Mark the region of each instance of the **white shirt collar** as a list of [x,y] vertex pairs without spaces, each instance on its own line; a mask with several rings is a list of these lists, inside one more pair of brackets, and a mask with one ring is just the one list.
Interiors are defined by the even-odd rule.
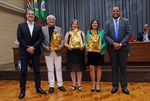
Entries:
[[119,19],[115,19],[113,18],[114,23],[116,20],[119,21],[120,17],[117,18]]
[[27,19],[27,24],[34,25],[34,21],[31,23],[30,24],[28,20]]

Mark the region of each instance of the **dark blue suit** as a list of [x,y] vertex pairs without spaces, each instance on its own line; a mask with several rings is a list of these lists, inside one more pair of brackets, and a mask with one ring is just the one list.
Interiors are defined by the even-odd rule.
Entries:
[[[32,36],[31,38],[30,32],[28,27],[27,22],[23,22],[25,23],[21,23],[18,25],[17,36],[18,40],[20,44],[19,45],[19,52],[21,61],[21,65],[20,80],[20,88],[25,90],[26,82],[27,69],[29,64],[30,60],[32,61],[34,71],[35,85],[35,86],[37,90],[40,86],[40,67],[39,69],[40,63],[40,46],[43,40],[43,35],[42,30],[40,26],[34,23],[33,34],[32,32]],[[35,54],[31,54],[26,51],[26,50],[28,47],[29,46],[33,46],[35,48],[34,53]]]

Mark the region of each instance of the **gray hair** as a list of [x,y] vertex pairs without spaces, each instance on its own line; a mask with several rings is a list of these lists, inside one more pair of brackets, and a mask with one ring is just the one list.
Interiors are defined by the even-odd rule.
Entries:
[[55,21],[56,19],[54,15],[48,15],[46,19],[47,21],[49,17],[53,17]]

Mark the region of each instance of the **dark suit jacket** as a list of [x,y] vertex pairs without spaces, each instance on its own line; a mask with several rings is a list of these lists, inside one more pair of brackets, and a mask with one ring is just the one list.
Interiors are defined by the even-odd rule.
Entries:
[[18,40],[20,44],[19,45],[19,54],[21,55],[25,55],[29,54],[26,50],[28,45],[29,46],[33,46],[35,48],[34,55],[40,55],[40,46],[43,40],[43,35],[41,27],[37,24],[34,23],[33,34],[32,32],[32,36],[31,38],[30,32],[28,27],[27,22],[23,22],[25,23],[21,23],[18,25],[17,36]]
[[[131,26],[128,19],[124,18],[121,18],[120,16],[119,23],[119,30],[118,35],[119,33],[118,39],[119,37],[119,42],[117,43],[121,43],[123,45],[120,50],[128,50],[130,49],[129,44],[129,40],[132,35],[131,32]],[[106,21],[105,26],[105,31],[104,29],[105,33],[105,37],[107,44],[107,50],[109,51],[113,51],[114,49],[112,48],[114,48],[112,44],[114,41],[115,43],[115,32],[114,23],[113,19],[109,19],[111,20]]]
[[[137,38],[138,41],[143,41],[143,39],[144,31],[140,32],[139,31]],[[150,39],[150,32],[148,35],[149,41]]]

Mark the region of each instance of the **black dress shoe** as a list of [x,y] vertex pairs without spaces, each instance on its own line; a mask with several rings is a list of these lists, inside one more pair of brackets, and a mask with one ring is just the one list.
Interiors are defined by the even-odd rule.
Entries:
[[54,89],[54,87],[50,87],[48,92],[51,93],[53,93]]
[[122,89],[123,93],[124,93],[128,95],[130,94],[130,93],[127,88],[123,88],[125,89]]
[[96,90],[96,92],[100,92],[100,88],[99,90]]
[[25,92],[20,92],[19,97],[19,99],[23,99],[25,95]]
[[95,90],[96,89],[91,89],[91,92],[94,92]]
[[[96,92],[100,92],[100,89],[96,89]],[[100,87],[101,89],[101,85],[99,85]]]
[[61,86],[57,88],[61,91],[66,91],[66,89],[62,86]]
[[111,91],[112,94],[116,93],[118,90],[118,88],[113,88]]
[[43,90],[41,89],[43,88],[40,88],[36,89],[37,93],[44,94],[48,94]]

